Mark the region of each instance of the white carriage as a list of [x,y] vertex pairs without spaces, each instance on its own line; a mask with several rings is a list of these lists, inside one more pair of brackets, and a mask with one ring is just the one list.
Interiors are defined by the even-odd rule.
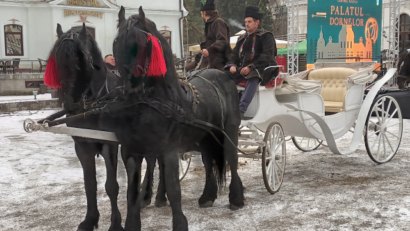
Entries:
[[[302,146],[301,141],[306,140],[304,148],[297,148],[310,150],[318,147],[325,140],[331,151],[336,154],[346,154],[354,152],[359,146],[363,134],[367,152],[372,160],[379,164],[387,162],[393,158],[399,147],[401,140],[403,123],[400,108],[396,100],[389,96],[376,97],[380,89],[388,80],[394,76],[396,69],[390,69],[385,76],[374,84],[368,87],[370,91],[364,96],[365,84],[374,80],[373,69],[376,63],[370,62],[363,62],[359,63],[337,63],[315,64],[315,68],[290,77],[285,75],[281,84],[272,88],[260,87],[244,116],[249,120],[242,120],[239,141],[239,149],[245,153],[242,157],[262,158],[262,172],[265,185],[270,194],[278,191],[283,181],[286,162],[286,144],[285,136],[292,136],[295,144]],[[335,140],[346,134],[354,128],[353,137],[348,150],[338,150]]]

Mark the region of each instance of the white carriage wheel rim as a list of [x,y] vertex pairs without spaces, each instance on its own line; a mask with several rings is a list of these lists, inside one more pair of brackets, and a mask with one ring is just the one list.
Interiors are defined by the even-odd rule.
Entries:
[[[401,110],[397,101],[393,97],[389,96],[383,96],[377,100],[374,104],[370,113],[369,112],[368,120],[366,126],[366,139],[368,146],[368,152],[375,161],[379,163],[383,163],[389,161],[396,153],[400,145],[401,140],[402,136],[403,122],[402,117]],[[394,103],[395,109],[392,114],[389,114],[390,108]],[[385,101],[389,99],[387,106],[385,109]],[[394,126],[397,126],[396,132],[392,130]],[[372,113],[376,113],[376,117],[372,117]],[[392,118],[396,115],[398,115],[397,119]]]
[[188,171],[190,165],[191,159],[191,157],[190,157],[185,160],[181,159],[183,158],[178,158],[179,160],[179,179],[180,181],[184,178]]
[[[266,173],[268,181],[269,187],[274,191],[278,191],[282,183],[284,174],[286,161],[285,138],[282,129],[279,124],[275,124],[269,132],[269,138],[266,143],[266,160],[270,160],[266,167]],[[278,155],[280,150],[281,152],[280,156],[281,164],[276,159],[277,153]]]

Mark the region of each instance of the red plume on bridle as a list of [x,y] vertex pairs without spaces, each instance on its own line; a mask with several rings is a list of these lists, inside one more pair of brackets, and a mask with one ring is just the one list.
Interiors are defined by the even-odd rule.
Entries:
[[49,87],[60,88],[61,88],[61,83],[59,77],[59,71],[57,67],[56,60],[54,53],[54,50],[52,50],[49,57],[45,71],[44,83]]
[[[150,35],[147,35],[148,44],[151,40],[152,46],[152,50],[148,68],[148,70],[146,70],[146,76],[152,77],[157,76],[162,76],[164,77],[167,71],[165,60],[163,52],[162,47],[159,40],[155,37]],[[134,74],[138,72],[137,67],[139,65],[135,65],[135,70]],[[138,77],[137,75],[134,76]]]

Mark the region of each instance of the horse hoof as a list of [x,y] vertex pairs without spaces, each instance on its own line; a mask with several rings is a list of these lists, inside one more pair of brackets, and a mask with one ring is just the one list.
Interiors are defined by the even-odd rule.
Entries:
[[156,200],[155,202],[155,206],[158,207],[163,207],[167,206],[167,201],[160,201]]
[[88,229],[82,228],[78,228],[77,231],[92,231],[95,229]]
[[208,201],[202,204],[199,204],[200,208],[207,208],[212,207],[214,202],[212,201]]
[[238,210],[244,207],[242,206],[244,205],[239,206],[231,204],[230,204],[229,208],[234,211]]
[[89,228],[88,226],[88,228],[82,227],[78,227],[77,231],[93,231],[95,229],[98,229],[98,224],[94,225],[94,228],[93,227]]
[[124,229],[120,226],[118,227],[110,227],[108,231],[125,231],[125,229]]
[[146,200],[148,201],[142,201],[141,203],[141,207],[142,209],[147,207],[147,206],[151,204],[151,200]]

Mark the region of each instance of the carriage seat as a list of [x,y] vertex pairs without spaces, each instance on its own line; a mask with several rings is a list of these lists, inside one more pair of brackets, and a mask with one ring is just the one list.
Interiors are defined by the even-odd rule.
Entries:
[[355,70],[350,68],[333,67],[329,68],[324,68],[311,71],[308,76],[308,80],[313,80],[320,81],[322,85],[321,95],[324,101],[325,107],[325,112],[339,112],[345,110],[345,99],[348,88],[347,89],[346,82],[347,78],[358,72]]

